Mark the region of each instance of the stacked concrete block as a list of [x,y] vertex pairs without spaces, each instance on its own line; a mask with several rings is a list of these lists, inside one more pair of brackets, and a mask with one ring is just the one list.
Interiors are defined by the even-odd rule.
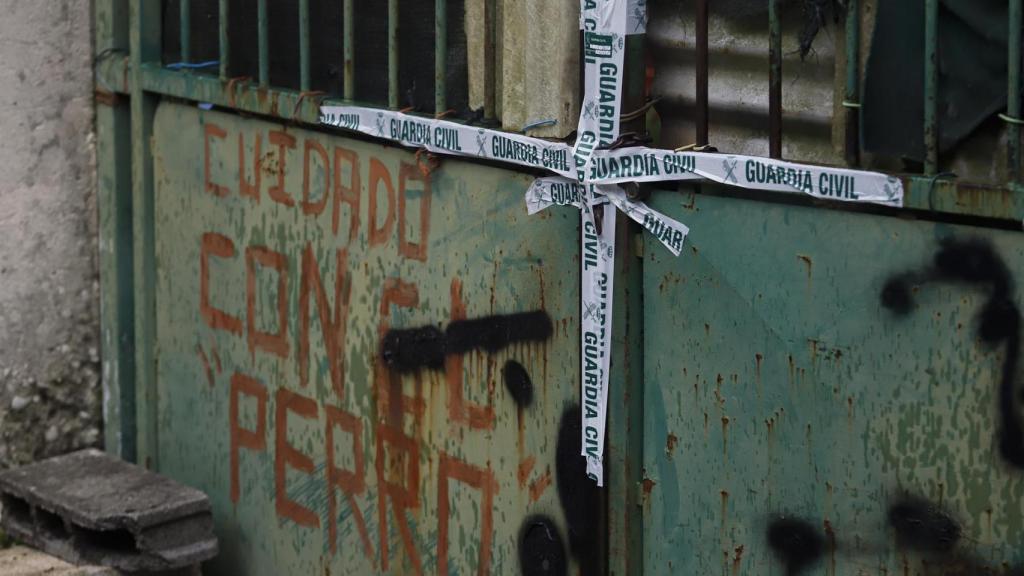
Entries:
[[96,450],[86,450],[0,473],[0,499],[3,509],[0,525],[11,537],[75,564],[92,564],[112,567],[130,574],[197,574],[200,563],[217,555],[217,545],[209,500],[204,493]]

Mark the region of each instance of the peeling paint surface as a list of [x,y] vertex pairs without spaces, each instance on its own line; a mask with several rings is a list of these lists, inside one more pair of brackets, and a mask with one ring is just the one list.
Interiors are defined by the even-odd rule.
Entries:
[[1012,450],[1020,442],[1019,293],[1013,278],[1024,262],[1019,233],[701,195],[657,194],[652,206],[692,227],[684,256],[674,260],[652,243],[645,254],[644,283],[656,297],[645,299],[644,473],[652,486],[643,512],[645,573],[810,575],[907,574],[1010,574],[1024,566],[1024,473]]
[[530,176],[446,160],[435,171],[423,171],[411,152],[233,115],[164,102],[157,111],[154,127],[157,283],[157,453],[149,455],[156,470],[207,492],[213,503],[222,553],[212,573],[259,575],[296,574],[489,574],[590,572],[597,526],[595,493],[574,484],[585,479],[579,450],[578,367],[578,214],[568,210],[529,219],[521,198]]

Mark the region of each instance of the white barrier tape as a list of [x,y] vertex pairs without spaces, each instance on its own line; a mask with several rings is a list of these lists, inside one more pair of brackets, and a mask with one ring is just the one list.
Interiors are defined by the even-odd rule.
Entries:
[[587,195],[592,197],[583,201],[581,237],[581,386],[582,437],[581,451],[586,460],[587,476],[603,486],[603,459],[607,411],[613,306],[615,235],[617,210],[608,205],[597,209],[597,199],[593,197],[595,186],[585,185]]
[[490,159],[549,171],[565,176],[574,175],[571,158],[572,149],[568,145],[501,131],[469,126],[450,121],[425,118],[394,111],[354,106],[323,106],[320,110],[320,123],[355,131],[374,137],[387,139],[410,147],[423,148],[434,153]]
[[[645,34],[648,22],[648,15],[647,0],[628,0],[626,35]],[[580,30],[584,29],[583,22],[581,18],[580,26]]]
[[546,177],[536,179],[526,193],[526,203],[529,216],[535,214],[551,206],[573,206],[580,209],[584,208],[587,191],[592,187],[594,192],[594,202],[598,204],[610,203],[650,232],[676,256],[680,254],[684,240],[689,231],[687,226],[651,208],[642,202],[629,200],[621,187],[617,185],[591,185],[579,183],[569,179],[560,177]]
[[591,168],[586,181],[594,183],[651,182],[673,180],[706,179],[723,184],[745,188],[781,192],[799,192],[819,198],[852,202],[865,202],[900,207],[903,201],[903,185],[898,178],[879,173],[792,163],[768,158],[695,152],[682,152],[638,147],[596,152],[591,160]]
[[[725,185],[757,190],[807,194],[820,199],[872,203],[895,207],[902,207],[904,194],[902,182],[897,178],[879,173],[794,163],[760,157],[693,152],[676,152],[660,149],[634,147],[621,149],[593,151],[590,167],[583,182],[598,184],[611,184],[627,182],[655,182],[706,179]],[[567,177],[578,177],[571,155],[572,149],[566,144],[499,131],[468,126],[449,121],[428,119],[392,111],[350,106],[326,106],[321,108],[321,123],[439,153],[490,159],[545,170]]]
[[[528,215],[533,215],[551,206],[574,206],[580,209],[584,208],[588,186],[570,179],[559,177],[536,178],[526,194],[526,200]],[[595,204],[604,204],[608,202],[608,198],[602,195],[598,195],[594,199]]]
[[648,22],[648,17],[647,0],[629,0],[627,27],[627,34],[631,35],[636,34],[645,34]]
[[[581,259],[582,292],[581,297],[581,368],[583,376],[581,391],[582,428],[581,433],[581,455],[586,456],[588,477],[603,487],[603,461],[611,342],[612,294],[615,242],[616,209],[597,209],[597,196],[594,184],[588,183],[584,189]],[[585,182],[596,149],[609,147],[619,136],[624,57],[627,27],[629,0],[581,0],[581,25],[583,32],[584,94],[573,154],[577,182]],[[602,212],[601,223],[595,221],[595,212]]]
[[621,187],[613,185],[603,185],[595,187],[599,193],[608,198],[612,204],[651,233],[657,239],[671,252],[676,256],[680,255],[685,238],[689,232],[689,227],[649,207],[643,202],[629,200]]
[[581,25],[583,29],[584,94],[573,155],[577,172],[576,179],[581,182],[585,181],[591,156],[597,148],[609,146],[618,138],[621,108],[622,70],[625,47],[626,13],[626,0],[581,0]]

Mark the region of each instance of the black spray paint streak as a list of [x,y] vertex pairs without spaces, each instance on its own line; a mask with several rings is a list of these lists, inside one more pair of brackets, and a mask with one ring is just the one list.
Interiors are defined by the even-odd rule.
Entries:
[[947,513],[939,507],[926,500],[915,497],[904,497],[892,504],[889,509],[888,516],[889,525],[894,529],[897,543],[900,547],[921,552],[938,553],[946,553],[952,551],[961,538],[962,532],[960,525]]
[[582,418],[579,404],[572,404],[565,409],[561,418],[556,449],[556,476],[559,498],[568,526],[570,551],[579,563],[580,573],[585,575],[598,574],[600,551],[598,547],[600,494],[599,489],[586,475],[586,461],[581,455]]
[[541,515],[537,515],[526,518],[521,526],[519,538],[519,558],[522,576],[564,576],[568,574],[568,567],[565,551],[565,545],[555,523],[551,518]]
[[824,538],[820,531],[812,524],[801,519],[779,516],[770,521],[767,531],[767,542],[775,554],[786,567],[787,576],[794,576],[817,563],[823,555],[824,547]]
[[522,408],[527,408],[533,403],[533,385],[530,376],[524,367],[519,362],[512,360],[508,360],[504,365],[502,369],[503,380],[506,388],[516,404]]
[[516,343],[541,342],[548,340],[553,332],[552,320],[544,310],[504,315],[498,315],[475,319],[453,321],[444,332],[433,326],[405,329],[391,329],[383,338],[380,354],[385,364],[391,369],[399,373],[410,373],[422,369],[443,370],[445,355],[460,355],[476,350],[482,350],[489,353],[496,353]]
[[1020,328],[1020,313],[1014,301],[1013,277],[1004,262],[988,242],[978,239],[944,241],[930,267],[897,275],[887,281],[881,293],[882,305],[898,315],[907,315],[912,311],[914,286],[940,282],[978,287],[987,291],[988,299],[979,313],[978,334],[985,343],[994,346],[1005,343],[1006,351],[999,391],[999,416],[1000,452],[1009,463],[1018,468],[1024,468],[1024,426],[1018,414],[1017,379],[1021,341]]

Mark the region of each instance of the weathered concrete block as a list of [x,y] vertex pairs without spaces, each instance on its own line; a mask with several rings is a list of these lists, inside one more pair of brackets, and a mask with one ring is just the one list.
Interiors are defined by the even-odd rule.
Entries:
[[0,550],[0,574],[7,576],[119,576],[115,570],[106,567],[86,566],[75,566],[54,557],[32,549],[17,546],[11,548]]
[[217,545],[208,498],[201,492],[96,450],[84,450],[0,474],[0,499],[3,509],[0,525],[12,536],[42,550],[71,562],[111,566],[128,572],[176,570],[194,566],[217,555]]

